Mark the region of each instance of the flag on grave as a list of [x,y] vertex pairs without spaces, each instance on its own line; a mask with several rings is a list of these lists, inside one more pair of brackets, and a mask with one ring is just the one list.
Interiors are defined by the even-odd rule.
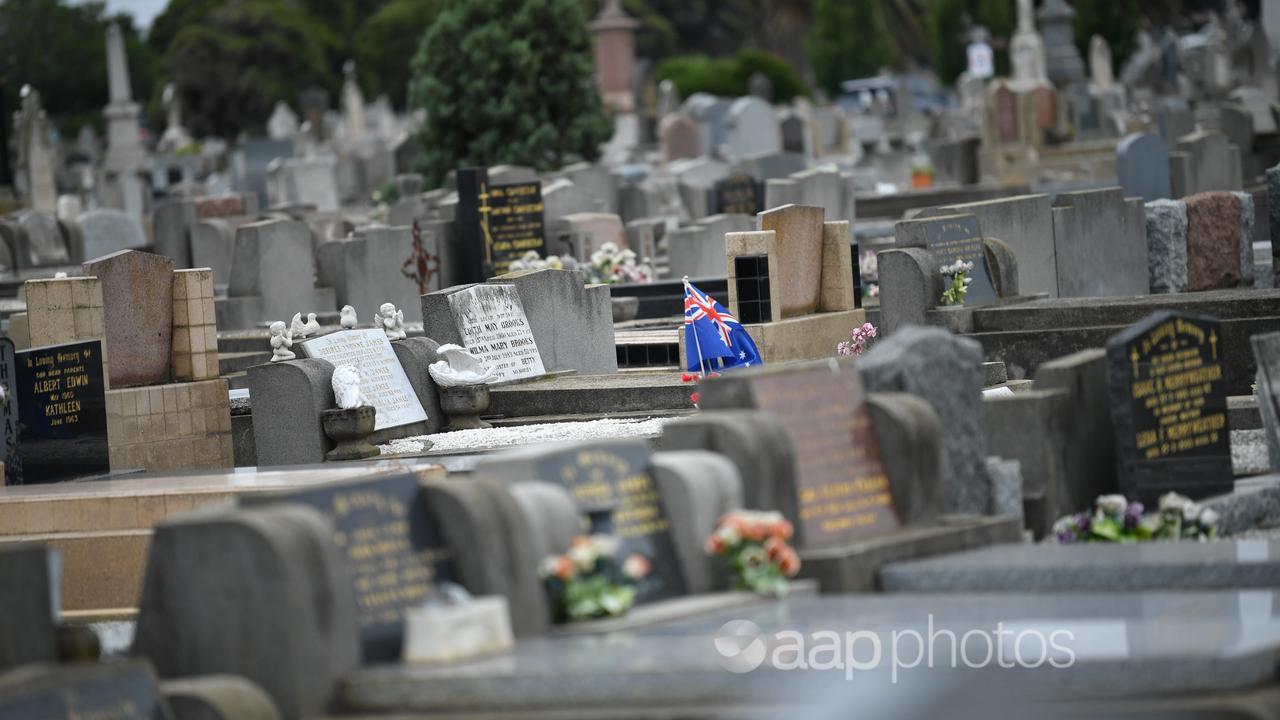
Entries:
[[685,296],[684,311],[686,358],[686,368],[691,371],[709,372],[738,367],[762,365],[762,360],[754,342],[741,323],[720,304],[693,286],[685,277],[684,282]]

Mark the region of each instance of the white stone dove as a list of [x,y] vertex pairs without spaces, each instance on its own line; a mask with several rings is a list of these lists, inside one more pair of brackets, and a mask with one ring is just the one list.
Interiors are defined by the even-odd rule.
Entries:
[[437,356],[443,359],[429,365],[429,374],[438,385],[447,387],[484,384],[495,381],[497,377],[496,372],[460,346],[452,344],[444,344],[437,349]]
[[320,326],[316,319],[316,313],[312,312],[308,314],[306,322],[302,321],[301,313],[296,313],[291,322],[290,327],[291,334],[294,339],[303,339],[311,336],[319,332]]
[[350,305],[346,305],[341,309],[340,316],[340,324],[343,329],[353,329],[357,326],[358,322],[356,311],[354,307]]
[[352,409],[369,404],[361,392],[359,371],[353,366],[346,365],[335,368],[333,373],[331,383],[337,406],[342,409]]
[[389,340],[405,339],[407,334],[403,327],[404,315],[402,310],[397,310],[393,303],[383,303],[375,315],[375,321],[384,331]]

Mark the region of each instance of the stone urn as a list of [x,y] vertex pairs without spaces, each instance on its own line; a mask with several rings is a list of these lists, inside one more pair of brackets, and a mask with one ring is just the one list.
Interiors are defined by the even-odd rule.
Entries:
[[480,383],[468,385],[439,386],[439,395],[441,408],[450,421],[445,431],[490,428],[490,424],[480,419],[480,415],[489,409],[490,401],[490,392],[487,384]]
[[326,460],[332,461],[355,460],[378,456],[379,452],[377,447],[369,443],[368,439],[374,431],[376,422],[376,409],[368,404],[349,409],[329,409],[322,413],[322,427],[327,436],[336,443],[335,447],[326,453]]
[[611,297],[613,322],[617,323],[635,320],[638,315],[639,309],[639,297]]

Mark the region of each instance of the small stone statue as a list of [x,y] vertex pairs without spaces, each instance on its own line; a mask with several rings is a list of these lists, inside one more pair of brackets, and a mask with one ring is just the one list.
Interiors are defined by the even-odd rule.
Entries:
[[358,322],[356,312],[353,306],[349,305],[345,305],[340,312],[340,324],[342,329],[354,329]]
[[290,327],[290,333],[293,338],[298,339],[304,339],[312,336],[319,332],[320,326],[316,319],[316,313],[312,312],[308,314],[306,322],[303,322],[301,313],[296,313],[291,322]]
[[431,364],[428,369],[433,380],[441,387],[451,387],[486,384],[497,379],[494,369],[484,366],[480,360],[458,345],[446,344],[440,346],[436,351],[441,360]]
[[358,369],[349,365],[336,367],[333,373],[331,383],[336,403],[340,409],[349,410],[369,404],[361,391],[361,380]]
[[290,350],[293,343],[292,333],[287,330],[284,321],[275,321],[270,326],[270,342],[273,352],[272,362],[295,359],[296,355]]
[[375,323],[383,329],[388,339],[393,340],[405,339],[407,334],[403,327],[404,318],[403,311],[397,310],[393,303],[383,303],[375,315]]

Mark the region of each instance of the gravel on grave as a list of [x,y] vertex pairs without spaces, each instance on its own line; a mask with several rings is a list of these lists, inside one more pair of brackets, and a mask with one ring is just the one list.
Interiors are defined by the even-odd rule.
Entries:
[[395,440],[378,447],[382,455],[412,454],[422,452],[425,447],[423,440],[431,442],[430,452],[435,453],[484,450],[556,442],[642,437],[649,438],[660,436],[664,419],[605,419],[581,422],[551,423],[450,432]]

